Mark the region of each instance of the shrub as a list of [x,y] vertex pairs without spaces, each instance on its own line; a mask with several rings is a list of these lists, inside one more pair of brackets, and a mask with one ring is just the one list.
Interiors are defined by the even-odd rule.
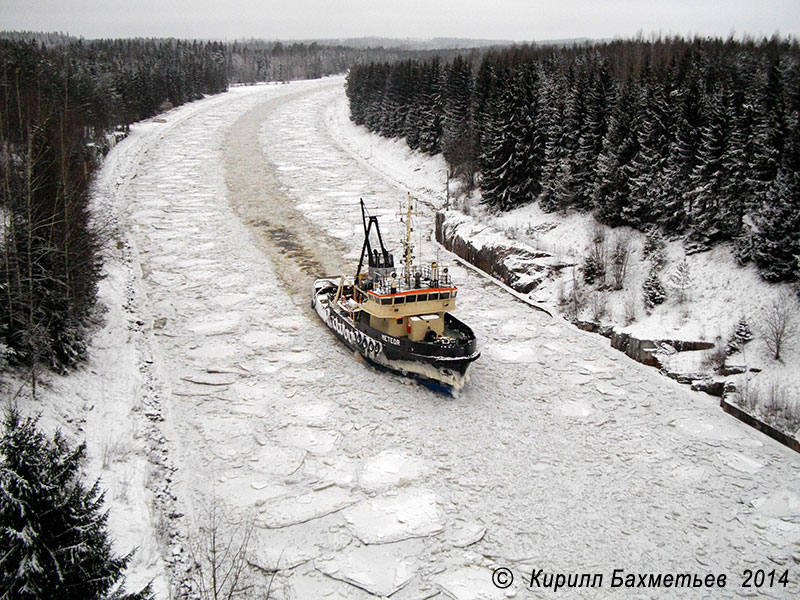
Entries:
[[608,298],[605,292],[594,291],[591,295],[590,300],[592,315],[592,320],[599,323],[604,318],[605,318],[608,312]]
[[722,342],[721,338],[718,338],[717,343],[714,348],[705,351],[701,363],[702,367],[717,373],[722,373],[724,367],[727,354],[725,350],[725,346]]
[[611,285],[614,290],[619,290],[623,289],[626,275],[631,243],[630,237],[626,235],[619,235],[615,240],[613,249],[611,255],[611,266],[610,270],[611,280]]
[[233,521],[226,514],[217,498],[213,497],[201,515],[202,519],[190,537],[189,546],[192,563],[190,575],[195,594],[202,600],[269,599],[269,587],[265,591],[255,581],[250,554],[255,525],[253,520]]
[[578,319],[586,303],[586,297],[575,272],[575,268],[573,265],[572,281],[569,290],[565,295],[565,307],[564,311],[568,319],[574,321]]
[[604,253],[595,246],[586,258],[583,268],[583,276],[586,283],[591,285],[597,281],[601,283],[605,280],[606,265]]
[[792,397],[792,387],[781,381],[770,379],[756,383],[746,381],[744,386],[739,391],[739,406],[751,414],[760,418],[780,430],[791,435],[800,427],[800,403],[796,397]]
[[636,320],[638,311],[637,293],[633,290],[629,290],[626,294],[623,307],[624,313],[625,325],[630,325]]

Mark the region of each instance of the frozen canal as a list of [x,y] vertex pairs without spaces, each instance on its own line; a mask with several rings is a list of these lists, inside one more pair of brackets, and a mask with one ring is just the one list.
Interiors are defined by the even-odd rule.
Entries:
[[[602,589],[569,589],[567,597],[677,597],[673,589],[611,589],[612,572],[727,574],[726,590],[682,591],[695,597],[796,597],[800,583],[800,456],[721,412],[717,400],[687,390],[608,347],[608,342],[536,311],[439,251],[459,288],[459,316],[474,328],[483,354],[459,398],[449,399],[407,380],[369,368],[338,343],[309,308],[309,283],[315,276],[353,270],[361,243],[359,197],[380,216],[391,246],[397,249],[396,209],[407,193],[431,195],[353,155],[352,127],[343,122],[343,79],[239,89],[168,113],[165,123],[150,123],[118,149],[116,201],[140,271],[137,305],[147,326],[155,389],[163,414],[163,447],[176,469],[171,488],[188,523],[212,495],[229,514],[254,518],[253,562],[266,570],[278,570],[271,597],[282,599],[356,599],[392,595],[392,599],[535,597],[527,587],[534,568],[546,574],[603,573]],[[790,585],[755,590],[740,588],[744,569],[789,570]],[[507,566],[516,579],[505,591],[492,586],[492,571]]]

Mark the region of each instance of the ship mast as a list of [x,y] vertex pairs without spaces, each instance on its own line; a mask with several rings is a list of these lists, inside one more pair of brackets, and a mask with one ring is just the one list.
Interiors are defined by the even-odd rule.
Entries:
[[407,193],[407,205],[405,213],[405,226],[406,224],[405,240],[401,243],[403,244],[405,263],[405,271],[404,278],[407,286],[411,286],[411,279],[413,268],[413,251],[414,247],[411,242],[411,235],[413,231],[412,222],[412,216],[420,214],[417,212],[412,212],[412,200],[414,200],[410,193]]

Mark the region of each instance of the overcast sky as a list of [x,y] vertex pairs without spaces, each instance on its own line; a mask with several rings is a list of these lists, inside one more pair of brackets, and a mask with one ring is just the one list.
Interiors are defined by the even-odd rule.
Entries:
[[334,0],[0,0],[0,29],[47,31],[58,31],[88,38],[111,37],[165,37],[230,39],[250,37],[269,39],[297,39],[377,36],[407,38],[457,37],[524,41],[586,37],[595,38],[628,37],[641,33],[716,35],[721,36],[749,34],[756,36],[779,34],[800,37],[800,0]]

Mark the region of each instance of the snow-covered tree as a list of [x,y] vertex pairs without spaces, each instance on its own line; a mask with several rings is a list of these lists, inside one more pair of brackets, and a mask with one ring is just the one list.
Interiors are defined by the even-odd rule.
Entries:
[[636,131],[639,150],[630,162],[630,202],[622,209],[622,218],[625,223],[640,229],[650,224],[662,222],[664,213],[674,186],[667,170],[667,165],[672,133],[670,108],[667,100],[668,92],[661,78],[652,77],[648,70],[642,81],[637,102],[640,107],[641,115]]
[[730,354],[741,351],[745,345],[753,340],[753,334],[749,324],[745,316],[743,314],[737,322],[729,338],[727,346],[727,353]]
[[704,244],[722,238],[725,227],[723,219],[725,212],[722,203],[723,196],[722,189],[727,180],[726,161],[731,125],[725,104],[725,96],[721,91],[714,95],[708,96],[703,104],[703,118],[705,124],[701,130],[701,142],[698,151],[698,162],[690,178],[691,182],[689,216],[694,228],[693,238]]
[[484,142],[484,154],[482,160],[482,189],[484,198],[489,204],[505,210],[534,201],[541,190],[542,169],[544,160],[545,141],[541,125],[542,113],[539,85],[538,70],[534,64],[526,64],[513,74],[511,86],[506,88],[499,100],[492,127],[487,132]]
[[440,79],[441,69],[439,60],[435,58],[430,63],[423,66],[422,81],[417,93],[419,108],[417,127],[418,131],[417,138],[417,146],[420,150],[429,154],[435,154],[440,151],[440,146],[442,131],[442,113],[440,87]]
[[758,211],[754,217],[755,229],[752,240],[753,245],[752,254],[762,276],[768,281],[792,280],[798,278],[798,266],[795,258],[800,252],[800,172],[789,172],[781,170],[776,179],[770,186]]
[[471,65],[467,59],[459,56],[445,69],[441,94],[443,114],[441,147],[443,155],[448,164],[453,175],[462,177],[471,184],[476,167],[474,137],[474,124],[472,108],[473,84],[473,75]]
[[583,269],[583,276],[586,283],[591,285],[597,282],[601,284],[605,281],[606,271],[606,254],[604,246],[593,246],[590,250],[584,262]]
[[682,232],[689,222],[690,206],[691,175],[697,166],[701,131],[699,76],[693,68],[681,85],[672,92],[671,100],[675,115],[671,140],[665,173],[672,185],[665,195],[661,209],[661,225],[671,231]]
[[571,186],[574,181],[571,171],[571,163],[569,153],[569,139],[572,135],[565,123],[565,102],[559,85],[551,75],[542,79],[543,114],[546,131],[546,137],[542,178],[542,189],[539,198],[539,203],[542,209],[548,212],[565,211],[573,205],[574,190]]
[[692,279],[688,262],[685,256],[682,261],[678,263],[669,275],[669,284],[678,303],[681,304],[687,300],[689,291],[692,284]]
[[97,482],[88,489],[83,484],[80,470],[85,454],[85,444],[72,449],[58,431],[50,441],[37,429],[37,419],[23,418],[13,409],[6,412],[0,444],[0,589],[0,597],[18,600],[93,600],[97,599],[142,600],[152,598],[149,587],[137,594],[127,595],[120,591],[125,569],[133,554],[121,557],[113,554],[107,530],[107,514],[103,512],[103,496]]
[[619,101],[611,118],[608,131],[603,144],[603,149],[598,159],[597,174],[593,196],[598,218],[605,223],[614,226],[625,223],[624,216],[631,200],[631,162],[639,151],[637,131],[638,115],[638,107],[636,101],[637,93],[634,82],[628,81],[620,90]]
[[654,269],[660,270],[664,265],[666,260],[665,253],[665,241],[663,235],[659,229],[655,227],[651,227],[648,231],[643,245],[642,254],[643,259],[649,259]]
[[660,277],[658,270],[655,268],[651,268],[650,272],[643,285],[643,300],[645,307],[649,310],[655,306],[663,303],[666,299],[666,291]]
[[750,342],[753,338],[753,333],[745,316],[741,316],[734,329],[733,337],[743,344]]
[[590,70],[588,75],[590,79],[585,88],[581,89],[577,92],[585,96],[585,119],[577,141],[572,167],[571,180],[574,184],[573,203],[578,210],[588,210],[593,208],[593,193],[597,176],[598,159],[603,147],[603,141],[608,129],[610,113],[616,103],[616,85],[610,73],[608,62],[598,57],[594,57],[598,64],[596,71]]
[[800,325],[798,321],[797,303],[792,293],[786,290],[775,299],[763,310],[762,317],[761,335],[767,348],[775,360],[782,360],[782,354],[787,347],[795,343]]

